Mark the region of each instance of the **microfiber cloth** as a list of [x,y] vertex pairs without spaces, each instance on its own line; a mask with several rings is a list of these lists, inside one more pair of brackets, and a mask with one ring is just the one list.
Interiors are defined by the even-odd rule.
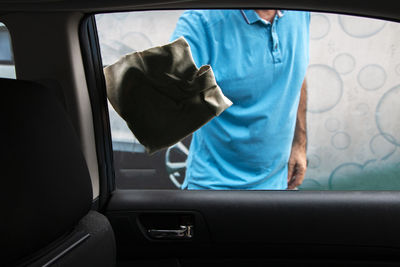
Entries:
[[221,113],[233,103],[224,96],[215,79],[211,66],[207,65],[197,68],[192,57],[189,45],[185,39],[181,37],[172,43],[125,55],[116,62],[104,69],[108,99],[115,110],[126,122],[132,132],[141,144],[145,146],[148,153],[153,153],[158,150],[171,146],[187,136]]

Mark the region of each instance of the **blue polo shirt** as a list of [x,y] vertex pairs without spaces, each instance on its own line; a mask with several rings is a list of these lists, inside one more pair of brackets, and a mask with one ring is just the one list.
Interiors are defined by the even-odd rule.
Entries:
[[194,61],[198,67],[208,64],[212,66],[217,82],[226,96],[233,102],[232,106],[194,133],[188,157],[186,175],[182,188],[193,189],[287,189],[287,166],[293,139],[300,93],[309,60],[309,26],[310,16],[308,12],[292,11],[278,11],[272,24],[261,19],[254,10],[191,10],[183,13],[170,40],[173,40],[183,35],[190,45]]

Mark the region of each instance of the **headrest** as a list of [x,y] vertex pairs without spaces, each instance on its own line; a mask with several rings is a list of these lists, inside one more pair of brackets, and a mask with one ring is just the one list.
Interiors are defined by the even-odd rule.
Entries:
[[69,232],[80,219],[89,211],[92,201],[92,186],[86,163],[80,148],[80,144],[68,116],[56,96],[51,90],[34,82],[0,79],[0,85],[2,97],[1,109],[1,121],[6,123],[1,126],[1,151],[4,156],[2,160],[1,191],[2,214],[1,225],[1,244],[3,255],[7,255],[5,263],[12,263],[43,248],[58,238]]

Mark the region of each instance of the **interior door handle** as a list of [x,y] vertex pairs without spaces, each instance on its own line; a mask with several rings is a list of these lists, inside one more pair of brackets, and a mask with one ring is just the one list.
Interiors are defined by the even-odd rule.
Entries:
[[151,238],[158,239],[191,239],[193,236],[193,225],[182,225],[181,224],[180,229],[172,230],[148,229],[148,233]]

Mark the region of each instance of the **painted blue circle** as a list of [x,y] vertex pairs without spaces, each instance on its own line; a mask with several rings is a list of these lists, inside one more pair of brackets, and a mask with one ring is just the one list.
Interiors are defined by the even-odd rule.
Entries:
[[[387,134],[377,134],[370,140],[370,144],[369,144],[371,152],[380,159],[384,160],[388,158],[395,152],[397,147],[394,143],[394,138],[391,136]],[[391,142],[387,141],[389,140],[393,141]]]
[[350,145],[351,141],[351,139],[350,135],[345,132],[338,132],[332,136],[331,141],[332,146],[339,150],[343,150],[347,149]]
[[345,189],[349,189],[355,186],[351,181],[349,178],[355,175],[359,175],[362,171],[363,169],[363,165],[356,163],[349,162],[351,163],[346,163],[342,164],[337,167],[332,171],[328,181],[328,186],[330,190],[334,190],[336,186],[336,188]]
[[321,163],[321,161],[320,157],[314,154],[310,154],[309,156],[308,154],[308,168],[315,169],[319,167]]
[[372,36],[378,33],[383,29],[386,24],[386,22],[382,20],[373,19],[354,16],[342,15],[338,15],[339,24],[345,33],[355,38],[367,38]]
[[340,101],[342,97],[343,93],[343,82],[340,76],[336,70],[329,66],[321,64],[314,64],[309,66],[306,77],[308,93],[308,104],[307,111],[313,113],[322,113],[330,110],[334,108]]
[[376,109],[375,116],[376,124],[379,131],[385,138],[389,142],[398,146],[400,146],[400,85],[397,85],[384,93],[379,102]]
[[371,64],[363,67],[359,72],[357,78],[359,83],[361,87],[368,91],[374,91],[379,89],[385,84],[387,77],[386,72],[382,66],[375,64]]
[[340,126],[340,121],[338,119],[334,118],[328,118],[325,123],[325,128],[330,132],[335,132],[339,130]]
[[319,40],[325,37],[330,32],[330,28],[331,28],[330,22],[327,16],[322,14],[311,14],[310,33],[310,39],[313,40]]
[[349,74],[350,73],[354,70],[356,63],[355,58],[350,54],[346,53],[342,53],[342,54],[337,55],[333,61],[333,66],[336,70],[339,73],[343,75]]

